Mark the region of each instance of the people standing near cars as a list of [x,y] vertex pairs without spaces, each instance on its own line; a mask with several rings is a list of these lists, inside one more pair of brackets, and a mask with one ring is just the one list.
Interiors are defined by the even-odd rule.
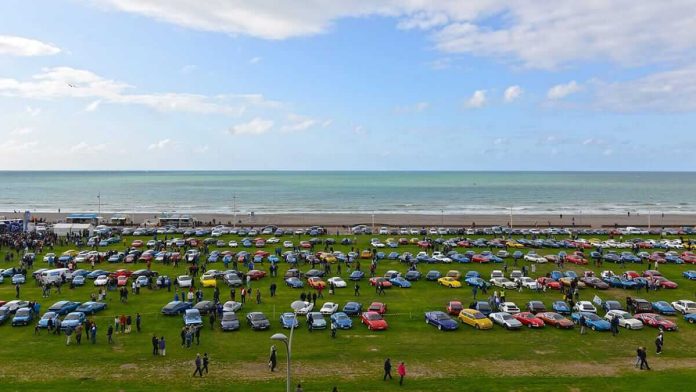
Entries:
[[276,349],[275,345],[272,345],[271,348],[269,363],[269,367],[272,373],[275,369],[277,365],[277,356]]
[[618,315],[614,315],[611,320],[611,326],[612,336],[616,336],[619,332],[619,317]]
[[159,342],[156,336],[156,335],[153,334],[151,342],[152,342],[152,352],[153,356],[157,356],[159,353]]
[[583,335],[585,334],[585,325],[586,323],[585,316],[581,314],[579,320],[580,330],[580,334]]
[[[205,373],[208,374],[208,372],[209,358],[207,353],[204,353],[203,360],[203,370],[205,370]],[[201,370],[201,374],[202,376],[202,372]]]

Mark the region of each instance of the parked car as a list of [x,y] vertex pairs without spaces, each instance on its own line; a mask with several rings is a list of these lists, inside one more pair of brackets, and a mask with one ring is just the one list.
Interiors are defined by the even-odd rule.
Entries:
[[356,316],[360,314],[362,310],[362,304],[361,304],[357,302],[352,302],[352,301],[346,303],[343,308],[342,311],[343,312],[350,316]]
[[491,319],[487,318],[485,314],[477,310],[473,309],[462,309],[458,316],[459,320],[463,323],[472,326],[477,329],[490,329],[493,327],[493,323]]
[[596,331],[610,331],[610,323],[596,315],[596,313],[584,312],[576,312],[571,314],[571,318],[575,324],[579,324],[581,316],[584,316],[585,321],[585,325],[589,328]]
[[522,327],[522,323],[516,319],[510,314],[506,312],[499,312],[495,313],[490,313],[489,317],[493,322],[502,326],[506,329],[510,330],[511,329],[519,329]]
[[641,321],[644,325],[648,326],[662,330],[669,331],[677,331],[678,329],[677,325],[673,321],[669,320],[662,316],[658,314],[652,313],[641,313],[635,315],[635,318]]
[[553,327],[558,328],[567,329],[571,329],[574,327],[574,323],[570,320],[564,317],[560,314],[555,312],[542,312],[535,315],[540,319],[546,324]]
[[163,315],[175,315],[182,314],[192,306],[189,302],[179,301],[171,301],[160,310]]
[[369,330],[386,330],[388,327],[386,320],[384,320],[381,314],[377,312],[371,311],[363,312],[361,316],[361,322],[366,325]]
[[247,324],[254,330],[265,330],[270,328],[270,323],[266,316],[261,312],[251,312],[246,315]]
[[79,305],[75,310],[76,311],[85,313],[87,315],[92,315],[105,309],[107,305],[102,302],[97,302],[89,301]]
[[187,326],[202,326],[202,321],[201,314],[198,309],[192,308],[188,308],[190,309],[186,309],[183,318],[184,324]]
[[458,323],[453,319],[446,313],[442,311],[431,311],[425,313],[425,322],[438,328],[438,330],[454,330],[458,329]]
[[74,311],[80,306],[80,302],[67,301],[59,301],[50,306],[47,310],[50,311],[55,312],[59,315],[65,315]]
[[21,308],[16,311],[11,323],[12,326],[24,326],[28,325],[32,322],[34,318],[34,314],[33,309],[29,308]]
[[66,330],[69,328],[73,329],[82,324],[86,321],[86,315],[82,312],[70,312],[61,322],[61,330]]
[[619,327],[621,327],[634,330],[643,328],[643,323],[639,320],[635,318],[629,313],[622,310],[610,310],[605,314],[604,319],[609,322],[611,322],[615,316],[618,318],[618,323]]
[[297,328],[300,326],[299,321],[295,314],[296,313],[289,312],[285,312],[280,315],[280,319],[281,327],[286,329]]
[[346,313],[342,312],[337,312],[332,314],[330,318],[332,323],[336,324],[337,328],[340,329],[348,329],[352,328],[352,321],[348,315]]

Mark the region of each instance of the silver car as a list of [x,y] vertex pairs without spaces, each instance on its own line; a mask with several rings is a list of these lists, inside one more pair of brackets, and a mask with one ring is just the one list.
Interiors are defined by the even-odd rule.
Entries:
[[603,318],[611,323],[611,322],[614,317],[618,317],[618,325],[627,329],[637,330],[643,328],[643,323],[639,320],[633,317],[630,313],[620,310],[609,310]]
[[499,312],[495,313],[490,313],[489,318],[495,323],[502,326],[507,329],[519,329],[523,326],[521,322],[516,319],[510,314],[506,312]]

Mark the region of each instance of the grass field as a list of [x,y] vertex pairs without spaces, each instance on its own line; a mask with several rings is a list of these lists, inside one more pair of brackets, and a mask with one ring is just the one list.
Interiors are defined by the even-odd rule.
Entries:
[[[296,331],[293,346],[293,384],[302,383],[306,391],[330,391],[335,384],[342,391],[431,390],[449,391],[470,390],[654,390],[667,385],[672,389],[691,390],[696,380],[696,327],[675,316],[680,330],[666,333],[664,353],[658,358],[654,353],[655,328],[621,332],[617,338],[606,332],[592,332],[580,337],[578,330],[560,330],[554,329],[507,331],[497,326],[493,330],[479,331],[464,325],[454,332],[441,332],[424,323],[423,312],[430,310],[442,310],[448,301],[456,299],[468,304],[473,298],[470,288],[448,289],[426,281],[416,282],[411,289],[392,288],[380,298],[364,279],[359,300],[366,306],[375,299],[389,304],[389,331],[370,332],[355,319],[353,330],[339,331],[337,339],[331,339],[329,330],[309,333],[304,327]],[[243,325],[240,331],[224,333],[204,327],[200,345],[181,349],[179,334],[183,319],[159,315],[161,307],[173,299],[174,291],[143,289],[140,295],[130,295],[127,305],[119,303],[116,292],[109,292],[107,310],[94,317],[99,327],[97,343],[66,346],[64,336],[49,335],[45,330],[35,337],[33,327],[11,327],[9,321],[0,327],[0,380],[4,390],[159,390],[200,390],[279,391],[285,388],[285,353],[281,343],[278,347],[279,372],[271,373],[267,366],[271,334],[282,331],[277,318],[303,290],[286,288],[281,277],[288,267],[282,263],[278,278],[265,278],[251,285],[262,289],[262,305],[249,301],[242,312],[264,311],[271,321],[271,331],[255,332]],[[640,297],[650,300],[694,299],[696,283],[680,277],[689,265],[664,265],[660,267],[662,274],[680,285],[678,289],[641,293]],[[61,298],[85,302],[95,290],[90,280],[84,287],[71,290],[64,286],[62,294],[52,293],[51,298],[41,299],[41,289],[31,279],[22,288],[21,299],[40,301],[43,311]],[[139,311],[143,318],[143,332],[116,336],[113,346],[106,343],[106,328],[115,315],[123,313],[134,316]],[[395,363],[404,360],[408,370],[406,383],[400,389],[397,382],[382,382],[382,363],[387,356]],[[457,269],[461,271],[477,270],[485,277],[502,265],[450,264],[419,265],[420,271]],[[548,305],[562,296],[557,292],[533,293],[526,290],[522,293],[507,291],[507,298],[522,307],[530,299],[541,299]],[[211,373],[202,379],[191,379],[196,352],[207,352],[211,358]],[[619,288],[602,291],[584,289],[580,298],[590,300],[597,294],[603,299],[617,299],[623,303],[627,293]],[[652,372],[641,372],[633,368],[635,347],[647,345]],[[152,357],[150,340],[153,334],[166,337],[167,357]],[[325,300],[342,304],[355,299],[350,281],[349,288],[341,289],[332,297],[325,292]],[[185,273],[185,266],[173,267],[153,264],[153,269],[170,277]],[[405,272],[407,267],[397,261],[381,260],[379,264],[378,276],[391,268]],[[16,294],[8,279],[0,287],[0,300],[11,300]],[[565,266],[576,271],[611,269],[620,273],[620,266],[605,264],[603,268]],[[99,267],[109,270],[121,268],[138,269],[143,265],[106,264]],[[537,276],[556,269],[555,265],[537,265]],[[273,280],[279,285],[277,296],[271,299],[267,289]],[[219,280],[222,301],[229,299],[229,289]],[[358,237],[360,249],[368,246],[369,236]],[[395,250],[417,253],[416,247],[409,245]],[[205,299],[212,299],[212,289],[205,288]],[[44,267],[40,254],[34,268]],[[350,247],[335,245],[336,250],[349,251]],[[207,268],[224,269],[221,262]],[[363,271],[368,269],[369,261],[362,261]],[[646,265],[635,265],[633,269],[642,271]],[[3,261],[0,266],[7,268],[14,265]],[[555,251],[543,249],[538,253],[547,254]],[[55,248],[57,254],[69,248]],[[225,236],[223,241],[239,237]],[[347,280],[345,267],[342,276]]]

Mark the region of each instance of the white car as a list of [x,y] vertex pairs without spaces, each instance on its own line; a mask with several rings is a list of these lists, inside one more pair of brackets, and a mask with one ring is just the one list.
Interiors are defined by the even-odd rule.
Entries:
[[238,247],[238,245],[237,241],[236,241],[232,240],[234,241],[229,241],[228,246],[234,248]]
[[101,275],[97,277],[94,282],[94,286],[106,286],[108,282],[108,276],[106,275]]
[[615,276],[614,272],[610,270],[605,270],[600,273],[600,277],[603,279],[608,278],[614,276]]
[[491,279],[495,278],[499,278],[504,277],[503,272],[500,270],[493,270],[490,275]]
[[216,230],[218,229],[214,230],[213,230],[211,234],[211,237],[221,237],[223,234],[224,233],[220,230]]
[[347,283],[340,277],[332,277],[328,279],[328,282],[333,283],[334,287],[337,288],[343,288],[347,287]]
[[240,302],[232,301],[228,301],[224,303],[223,308],[223,313],[228,312],[235,312],[235,313],[242,309],[242,305]]
[[687,314],[696,313],[696,302],[689,300],[679,300],[671,303],[673,308],[683,314]]
[[587,312],[596,314],[597,310],[593,304],[589,301],[580,301],[573,306],[573,311],[578,312]]
[[283,243],[283,247],[288,248],[292,248],[294,247],[293,242],[289,241],[284,241]]
[[379,230],[379,234],[382,235],[386,235],[390,232],[389,231],[387,227],[381,227]]
[[522,328],[522,323],[518,320],[514,318],[511,314],[504,312],[498,312],[496,313],[492,313],[488,316],[493,322],[506,328],[507,329],[517,329]]
[[539,286],[538,282],[532,278],[528,277],[521,277],[514,280],[517,282],[521,282],[522,287],[527,288],[531,290],[536,290],[540,287]]
[[187,275],[182,275],[177,277],[176,282],[179,287],[184,288],[191,287],[192,283],[192,277],[191,277]]
[[605,320],[611,322],[614,317],[618,317],[618,325],[627,329],[637,330],[643,328],[643,323],[639,320],[633,317],[630,313],[620,310],[609,310],[604,317]]
[[49,262],[51,260],[57,260],[55,253],[48,253],[43,257],[43,261],[45,262]]
[[499,309],[501,312],[505,312],[511,314],[521,313],[520,312],[520,310],[518,306],[513,302],[504,302],[500,304]]
[[307,315],[307,313],[311,312],[314,306],[315,305],[311,302],[305,301],[303,307],[300,308],[295,312],[299,315]]
[[523,277],[524,276],[522,272],[519,270],[514,270],[510,273],[509,278],[514,281],[515,281],[518,279]]
[[371,246],[375,248],[384,248],[385,246],[384,242],[383,244],[379,239],[373,239],[371,242]]
[[451,263],[452,261],[453,260],[442,253],[437,251],[435,253],[434,251],[432,257],[439,262],[446,263]]
[[490,279],[490,283],[495,286],[500,287],[507,289],[513,290],[517,288],[517,286],[515,283],[504,277],[496,277],[498,278],[494,278]]
[[269,244],[275,244],[280,242],[280,240],[276,237],[272,237],[265,241]]
[[195,258],[199,256],[200,254],[200,252],[198,250],[194,249],[190,249],[186,252],[185,257],[186,261],[191,262],[195,260]]
[[524,260],[525,260],[536,263],[547,263],[548,261],[549,260],[542,256],[535,253],[529,253],[524,256]]
[[331,302],[327,302],[320,308],[320,313],[326,315],[331,315],[337,311],[338,309],[338,304]]

